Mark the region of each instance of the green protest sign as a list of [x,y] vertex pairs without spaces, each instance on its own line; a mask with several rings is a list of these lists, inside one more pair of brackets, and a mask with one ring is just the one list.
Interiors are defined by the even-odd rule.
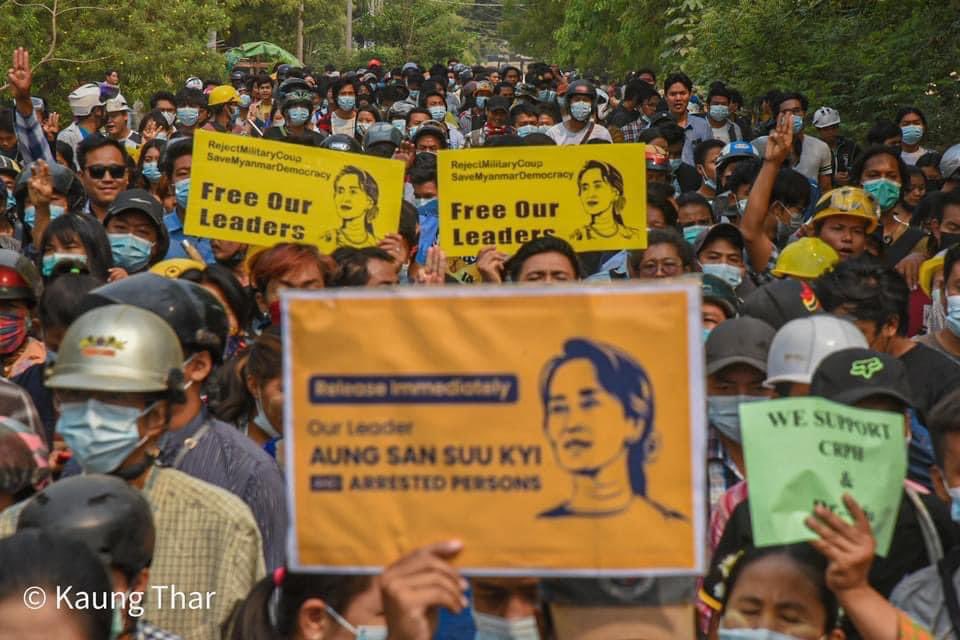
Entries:
[[842,502],[843,493],[850,493],[867,513],[877,542],[877,555],[886,556],[900,504],[907,462],[903,415],[896,413],[858,409],[813,396],[740,404],[740,413],[754,542],[759,547],[812,540],[817,536],[803,523],[817,503],[825,505],[849,522],[850,518]]

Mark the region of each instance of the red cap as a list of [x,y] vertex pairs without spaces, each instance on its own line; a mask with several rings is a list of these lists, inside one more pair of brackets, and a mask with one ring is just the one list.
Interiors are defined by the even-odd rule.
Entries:
[[378,59],[374,58],[368,62],[367,66],[368,68],[376,66],[378,67],[382,66],[381,62]]

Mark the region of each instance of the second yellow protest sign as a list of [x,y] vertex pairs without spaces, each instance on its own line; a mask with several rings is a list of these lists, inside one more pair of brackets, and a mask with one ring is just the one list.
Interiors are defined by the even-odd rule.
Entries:
[[539,237],[556,236],[570,242],[577,251],[612,250],[642,248],[646,246],[646,188],[644,144],[600,145],[523,147],[440,151],[438,164],[439,222],[439,245],[449,256],[475,256],[482,247],[494,245],[501,251],[513,253],[524,243]]
[[[449,539],[464,541],[458,563],[468,574],[583,575],[695,574],[702,565],[704,530],[704,410],[699,288],[695,282],[656,286],[522,288],[418,288],[394,291],[284,292],[285,450],[293,525],[288,556],[291,567],[321,571],[374,573],[418,546]],[[293,347],[306,344],[340,345],[337,349]],[[638,314],[636,309],[655,309],[657,314]]]
[[191,235],[264,246],[287,242],[311,244],[328,253],[341,246],[363,247],[376,245],[387,233],[396,233],[403,196],[404,165],[398,161],[268,140],[200,130],[195,133],[190,187],[184,232]]

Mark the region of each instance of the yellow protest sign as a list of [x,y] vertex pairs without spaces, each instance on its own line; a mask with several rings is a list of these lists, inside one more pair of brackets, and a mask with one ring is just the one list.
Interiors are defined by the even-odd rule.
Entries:
[[506,253],[513,253],[524,243],[536,238],[551,235],[568,240],[577,251],[632,249],[646,247],[646,189],[644,145],[601,145],[526,147],[440,151],[438,161],[439,245],[450,256],[475,256],[482,247],[493,245]]
[[[467,574],[584,575],[697,574],[703,565],[704,513],[704,441],[702,339],[697,282],[658,286],[629,284],[602,288],[485,287],[364,291],[283,292],[286,470],[294,521],[288,556],[291,566],[307,570],[372,573],[420,545],[456,537],[466,545],[457,562]],[[304,349],[301,345],[340,345],[339,349]]]
[[399,161],[243,136],[199,130],[195,133],[190,188],[184,226],[186,234],[268,247],[283,242],[297,242],[315,245],[328,254],[340,246],[375,246],[387,233],[396,233],[403,196],[404,165]]

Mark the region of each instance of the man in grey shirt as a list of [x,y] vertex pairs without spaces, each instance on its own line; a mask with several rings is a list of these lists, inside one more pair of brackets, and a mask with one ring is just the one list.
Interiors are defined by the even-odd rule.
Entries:
[[[782,115],[792,118],[794,137],[794,148],[791,157],[791,167],[819,185],[821,195],[832,189],[832,154],[828,145],[821,140],[803,133],[804,122],[809,100],[801,93],[781,93],[772,105],[772,112],[778,117]],[[762,158],[764,154],[767,136],[762,136],[752,141]]]

